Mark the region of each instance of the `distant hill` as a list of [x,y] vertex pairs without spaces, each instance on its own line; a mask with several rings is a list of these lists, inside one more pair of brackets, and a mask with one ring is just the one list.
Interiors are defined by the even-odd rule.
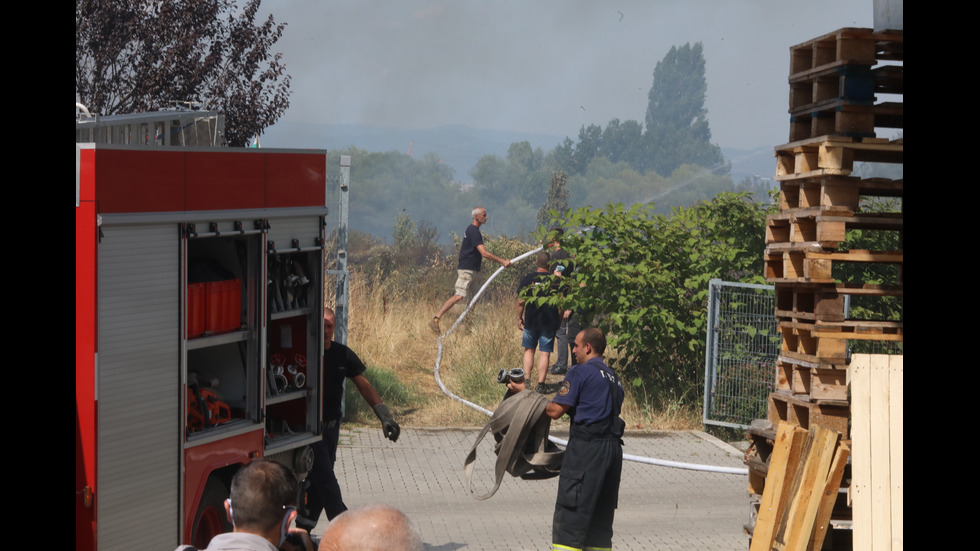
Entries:
[[[460,125],[454,125],[423,129],[390,128],[348,124],[334,125],[282,122],[268,129],[261,139],[263,147],[342,149],[353,146],[373,152],[399,151],[407,154],[411,148],[413,156],[420,157],[432,152],[454,170],[455,178],[463,185],[472,183],[470,172],[480,158],[486,155],[505,157],[510,144],[526,140],[535,148],[539,147],[546,153],[561,143],[565,136],[478,129]],[[732,165],[731,173],[734,184],[747,177],[755,179],[772,179],[775,172],[775,160],[773,156],[773,144],[749,150],[722,148],[723,155]]]
[[489,155],[506,156],[509,146],[514,142],[527,141],[535,148],[539,147],[546,152],[552,149],[564,140],[564,136],[477,129],[461,125],[454,125],[425,129],[388,128],[359,125],[328,125],[284,122],[279,123],[268,129],[261,139],[262,147],[341,149],[353,146],[373,152],[399,151],[407,154],[411,150],[413,156],[418,157],[433,153],[454,170],[455,178],[462,184],[472,183],[470,172],[482,156]]

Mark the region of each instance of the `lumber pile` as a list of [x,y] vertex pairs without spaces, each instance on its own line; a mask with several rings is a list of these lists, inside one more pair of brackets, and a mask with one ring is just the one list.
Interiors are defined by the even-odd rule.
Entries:
[[808,431],[790,423],[780,423],[776,432],[769,464],[771,476],[766,479],[749,551],[820,549],[827,534],[829,522],[836,503],[849,452],[848,446],[840,442],[840,432],[818,426]]
[[[769,396],[768,419],[757,421],[749,433],[753,443],[745,460],[750,469],[749,488],[756,510],[746,530],[752,535],[752,549],[848,549],[863,527],[856,512],[848,508],[847,489],[868,488],[859,477],[870,476],[871,470],[853,473],[846,461],[849,450],[868,434],[867,417],[856,417],[852,350],[859,341],[903,342],[903,322],[900,305],[903,298],[903,178],[864,178],[854,163],[903,164],[904,139],[878,138],[876,128],[903,129],[902,102],[878,101],[877,93],[901,97],[903,59],[902,32],[844,28],[790,48],[790,142],[775,148],[780,211],[766,221],[765,276],[776,288],[776,312],[781,338],[774,392]],[[853,248],[851,237],[873,232],[890,245],[885,251]],[[899,304],[897,319],[857,315],[852,312],[888,312],[897,308],[875,308],[887,301]],[[818,493],[826,503],[792,503]],[[870,518],[902,513],[900,504]],[[857,301],[866,307],[849,310],[848,303]],[[892,211],[868,205],[892,205]],[[902,379],[899,355],[897,380]]]

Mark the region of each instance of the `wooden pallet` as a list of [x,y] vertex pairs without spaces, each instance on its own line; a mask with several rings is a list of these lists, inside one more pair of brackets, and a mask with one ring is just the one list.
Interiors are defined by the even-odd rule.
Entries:
[[791,394],[806,401],[814,403],[830,402],[836,404],[848,401],[847,376],[847,370],[845,365],[840,368],[823,368],[805,360],[783,356],[777,363],[777,369],[776,390]]
[[891,296],[903,296],[903,285],[847,284],[840,283],[828,284],[782,284],[775,284],[775,313],[778,318],[799,320],[832,322],[845,320],[843,309],[845,295],[854,295],[884,297]]
[[867,138],[861,139],[837,136],[822,136],[792,142],[775,148],[777,163],[776,181],[827,176],[847,176],[851,174],[855,162],[903,163],[903,139],[892,141],[881,138]]
[[903,31],[888,30],[876,32],[868,28],[842,28],[837,30],[790,47],[790,66],[789,73],[792,78],[823,71],[830,67],[845,66],[865,66],[870,67],[881,61],[904,61],[903,38]]
[[797,360],[820,364],[837,364],[847,362],[847,340],[904,341],[903,321],[851,320],[840,322],[817,322],[811,323],[795,320],[782,320],[777,323],[783,338],[780,355]]
[[833,136],[861,138],[873,138],[877,136],[875,129],[880,128],[904,129],[904,110],[903,103],[895,102],[888,102],[868,104],[839,99],[834,99],[807,105],[791,110],[789,141],[795,141],[828,135]]
[[816,244],[823,248],[836,249],[846,238],[847,230],[870,230],[903,231],[903,213],[855,213],[851,211],[838,209],[810,208],[808,209],[794,209],[771,215],[767,218],[766,239],[767,244],[781,243]]
[[[789,111],[791,115],[799,114],[820,104],[827,104],[838,101],[844,104],[863,105],[873,105],[875,100],[875,73],[869,65],[828,65],[820,68],[789,75],[790,95],[790,106]],[[885,77],[886,73],[878,73]]]
[[833,268],[834,262],[856,262],[894,264],[903,265],[903,251],[878,251],[854,250],[843,252],[825,252],[818,243],[773,243],[766,246],[764,258],[766,279],[772,283],[834,283]]
[[830,176],[798,179],[788,179],[780,182],[779,206],[781,211],[802,208],[819,208],[829,212],[834,211],[854,212],[859,210],[861,196],[886,197],[903,197],[903,180],[896,180],[880,178],[866,179],[851,177]]
[[780,321],[778,325],[782,338],[780,357],[791,358],[798,361],[805,361],[814,364],[826,363],[833,364],[843,364],[847,362],[846,339],[834,338],[821,338],[815,335],[815,324],[795,321]]
[[786,393],[777,392],[771,394],[769,398],[769,421],[775,426],[782,422],[788,422],[806,429],[822,427],[834,430],[840,433],[845,440],[849,439],[849,405],[847,401],[833,402],[828,401],[820,402],[814,402]]

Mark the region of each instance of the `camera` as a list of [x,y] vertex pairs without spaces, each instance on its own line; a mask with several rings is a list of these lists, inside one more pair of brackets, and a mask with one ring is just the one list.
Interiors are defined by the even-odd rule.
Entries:
[[514,368],[509,370],[505,369],[501,369],[497,375],[497,382],[501,384],[506,384],[510,382],[521,383],[525,381],[525,371],[521,368]]

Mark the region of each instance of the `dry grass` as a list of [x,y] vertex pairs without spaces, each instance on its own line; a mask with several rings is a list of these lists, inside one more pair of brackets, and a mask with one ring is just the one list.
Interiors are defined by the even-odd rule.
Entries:
[[[455,270],[444,268],[446,274],[431,278],[440,280],[406,289],[398,283],[398,274],[384,281],[372,280],[356,272],[352,274],[350,293],[349,344],[368,365],[392,371],[412,397],[411,404],[392,408],[396,419],[405,426],[482,426],[488,420],[485,415],[445,395],[435,383],[434,370],[438,350],[436,336],[427,325],[433,314],[450,295]],[[444,338],[440,372],[443,383],[453,394],[491,410],[495,409],[506,390],[495,381],[499,369],[520,367],[523,349],[520,345],[521,332],[516,325],[515,297],[501,290],[495,298],[482,298],[450,336]],[[633,389],[627,385],[627,398],[622,412],[628,428],[656,430],[701,428],[700,412],[667,407],[654,412],[638,403]],[[465,308],[462,301],[442,319],[442,332],[449,329]],[[548,382],[559,382],[561,377],[548,375]],[[374,419],[360,419],[370,423]]]

